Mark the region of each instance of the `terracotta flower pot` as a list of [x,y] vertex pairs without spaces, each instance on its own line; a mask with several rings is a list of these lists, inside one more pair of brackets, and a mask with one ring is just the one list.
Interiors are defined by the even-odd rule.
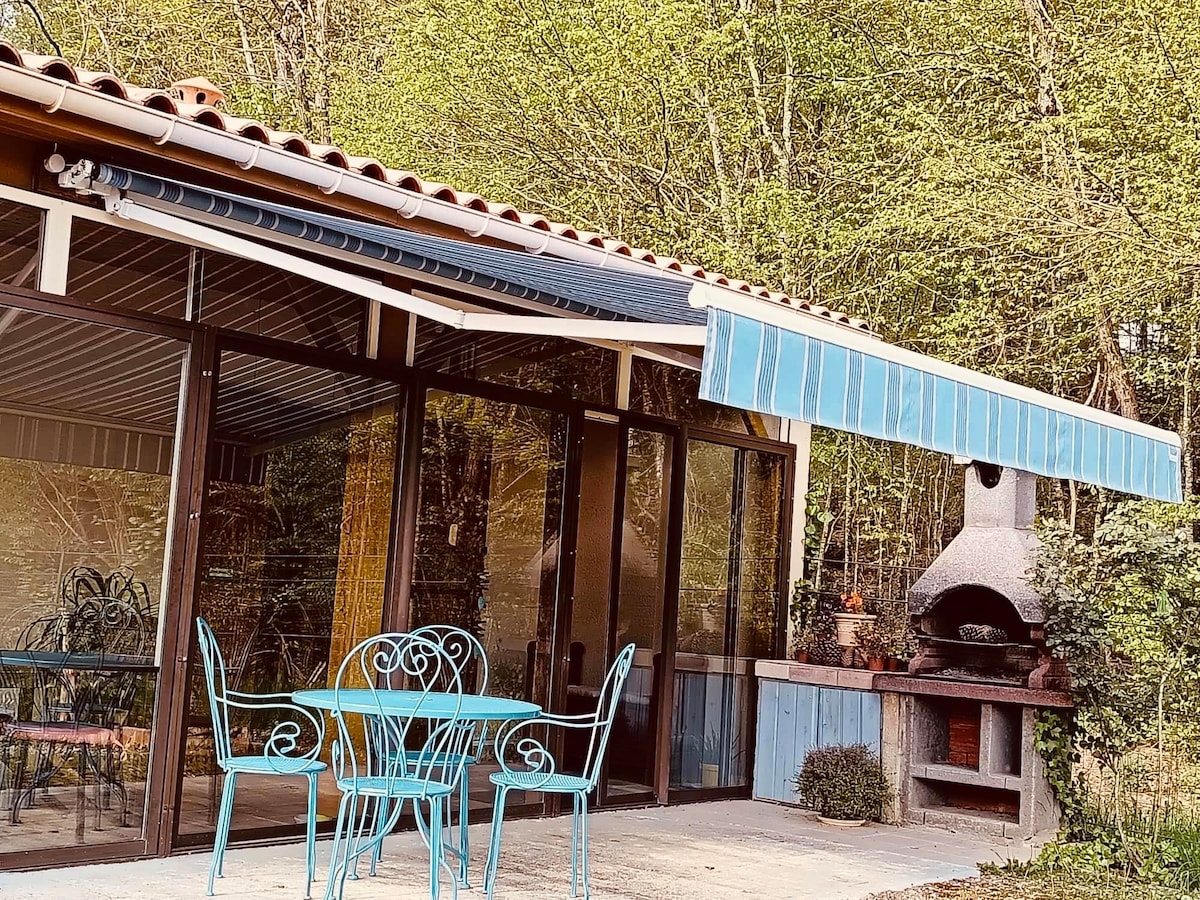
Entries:
[[883,657],[873,656],[867,657],[867,668],[872,671],[884,671],[885,667],[885,661]]
[[833,613],[832,617],[835,621],[836,629],[836,639],[838,644],[843,647],[857,647],[857,631],[860,626],[868,622],[875,620],[876,616],[858,613],[842,613]]
[[802,664],[808,663],[809,659],[809,653],[807,649],[799,649],[795,655],[795,661]]
[[895,657],[889,657],[886,661],[886,667],[887,671],[895,671],[893,672],[903,671],[905,667],[903,660]]

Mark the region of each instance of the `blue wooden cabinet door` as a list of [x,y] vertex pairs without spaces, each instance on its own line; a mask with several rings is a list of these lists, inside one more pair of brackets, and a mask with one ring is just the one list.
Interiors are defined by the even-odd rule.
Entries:
[[881,735],[881,699],[877,693],[815,686],[801,683],[763,679],[759,684],[759,698],[755,752],[753,797],[760,799],[797,804],[793,779],[806,754],[813,748],[842,744],[865,743],[879,754]]

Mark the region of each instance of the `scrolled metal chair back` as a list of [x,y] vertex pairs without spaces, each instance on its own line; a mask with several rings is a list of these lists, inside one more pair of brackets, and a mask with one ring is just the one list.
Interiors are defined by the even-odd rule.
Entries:
[[418,628],[411,632],[413,636],[429,640],[441,648],[456,667],[464,692],[482,695],[486,693],[489,677],[489,669],[486,654],[482,643],[471,633],[455,626],[443,625],[431,625]]
[[197,638],[204,669],[213,733],[214,746],[218,764],[223,767],[232,755],[226,669],[223,655],[216,638],[205,618],[196,618]]
[[[434,783],[454,785],[461,775],[474,733],[474,724],[462,718],[463,687],[461,667],[444,647],[430,639],[409,633],[385,633],[368,638],[354,647],[340,665],[335,681],[332,715],[339,729],[332,751],[333,771],[339,782],[361,779],[374,780],[376,788],[390,793],[402,787],[426,800]],[[388,691],[406,691],[403,711],[390,704]],[[350,702],[347,692],[352,690],[361,698],[364,683],[369,699],[365,704]],[[430,714],[433,705],[439,708],[436,716]]]
[[204,668],[213,731],[214,749],[218,765],[223,769],[235,754],[232,742],[231,711],[269,712],[277,720],[263,741],[261,753],[275,771],[284,774],[300,771],[319,755],[324,739],[324,720],[318,713],[290,702],[289,694],[253,694],[230,689],[223,655],[213,630],[201,616],[196,619],[198,641]]
[[624,687],[631,669],[636,646],[631,643],[623,648],[618,654],[607,674],[599,696],[596,712],[596,718],[590,738],[583,774],[592,789],[598,784],[605,752],[616,717]]

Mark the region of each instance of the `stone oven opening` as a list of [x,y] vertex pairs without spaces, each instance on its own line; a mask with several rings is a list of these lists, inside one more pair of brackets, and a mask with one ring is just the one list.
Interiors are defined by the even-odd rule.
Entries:
[[1012,603],[997,591],[982,585],[964,584],[945,590],[934,602],[931,608],[921,616],[920,629],[923,633],[942,639],[961,641],[967,643],[1029,643],[1030,626],[1024,622]]

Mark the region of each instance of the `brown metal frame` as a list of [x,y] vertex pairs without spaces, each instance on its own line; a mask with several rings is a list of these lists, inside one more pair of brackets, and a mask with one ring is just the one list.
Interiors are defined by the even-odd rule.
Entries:
[[[784,456],[785,468],[779,595],[785,599],[796,447],[765,438],[727,432],[565,397],[407,367],[397,361],[316,348],[143,313],[125,312],[57,295],[0,285],[0,303],[55,317],[75,319],[178,340],[189,344],[184,411],[180,426],[173,533],[167,582],[160,672],[152,737],[144,838],[133,842],[37,851],[35,867],[167,854],[179,848],[203,846],[211,837],[192,840],[178,834],[178,810],[182,789],[182,752],[191,669],[191,648],[202,524],[200,515],[206,483],[220,352],[235,351],[392,382],[403,391],[389,553],[390,578],[385,588],[383,627],[402,629],[408,623],[425,399],[429,390],[440,390],[533,407],[564,415],[567,431],[555,621],[552,634],[552,667],[549,693],[553,705],[564,703],[567,667],[559,660],[569,647],[581,466],[579,446],[585,409],[618,415],[623,441],[619,439],[610,610],[619,590],[620,538],[629,427],[643,428],[671,435],[674,442],[667,552],[678,559],[682,542],[682,518],[688,441],[693,438]],[[671,703],[659,712],[654,791],[622,798],[622,802],[665,802],[749,795],[749,788],[690,791],[669,790]],[[680,567],[669,567],[664,608],[663,656],[658,688],[661,697],[672,697]],[[292,827],[240,831],[238,842],[290,839]],[[0,868],[20,867],[30,854],[0,854]],[[777,651],[786,631],[786,604],[782,602],[777,627]],[[538,814],[540,807],[512,808],[513,815]],[[558,811],[556,802],[545,803],[545,813]],[[610,646],[616,619],[610,614]]]
[[[782,540],[779,554],[777,588],[781,600],[775,627],[775,656],[781,654],[786,637],[787,607],[787,561],[790,556],[796,446],[756,436],[743,435],[626,411],[620,413],[621,436],[618,441],[610,578],[608,659],[615,657],[615,626],[619,601],[621,553],[629,429],[634,428],[665,434],[673,438],[667,545],[668,558],[679,560],[681,556],[688,442],[698,440],[731,447],[739,451],[762,451],[782,458],[785,466],[779,528]],[[607,770],[600,785],[600,803],[607,805],[633,805],[655,802],[662,804],[703,800],[743,798],[751,795],[752,786],[705,789],[670,788],[670,754],[680,578],[680,565],[670,566],[664,588],[661,663],[655,688],[660,698],[655,753],[655,783],[652,791],[622,793],[618,799],[609,794]],[[754,749],[756,692],[752,678],[747,702],[750,719],[747,757],[753,758]],[[570,607],[562,613],[570,621]]]
[[142,838],[112,843],[0,853],[0,870],[75,864],[159,855],[165,851],[163,828],[166,788],[165,772],[170,764],[171,742],[166,740],[171,723],[163,721],[163,710],[170,710],[178,686],[177,643],[179,600],[189,580],[189,565],[194,557],[187,550],[195,531],[190,514],[194,482],[194,456],[201,443],[196,441],[199,421],[194,414],[204,389],[205,346],[197,344],[197,329],[172,319],[155,316],[134,315],[81,302],[66,297],[0,284],[0,304],[45,316],[95,324],[177,341],[183,344],[186,371],[179,389],[187,398],[176,428],[180,450],[173,474],[174,503],[171,544],[167,549],[169,564],[163,594],[162,641],[157,651],[161,660],[155,694],[155,714],[152,724]]

